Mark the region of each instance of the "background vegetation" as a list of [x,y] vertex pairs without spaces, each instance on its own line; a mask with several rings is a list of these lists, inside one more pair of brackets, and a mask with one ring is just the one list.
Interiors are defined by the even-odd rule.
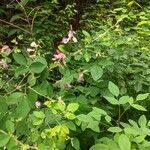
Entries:
[[150,2],[147,0],[76,0],[50,0],[0,0],[0,68],[0,149],[17,150],[26,150],[30,149],[43,150],[114,150],[150,150],[150,119],[149,115],[150,111],[150,50]]

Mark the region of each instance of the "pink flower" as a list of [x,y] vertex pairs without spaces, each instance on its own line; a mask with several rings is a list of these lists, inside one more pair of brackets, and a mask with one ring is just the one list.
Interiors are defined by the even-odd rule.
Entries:
[[70,41],[70,39],[65,37],[64,37],[61,42],[61,43],[66,44]]
[[8,53],[8,55],[11,51],[10,47],[7,45],[3,45],[3,47],[1,49],[1,53]]
[[8,64],[3,60],[0,60],[0,67],[5,69],[8,68]]
[[58,60],[62,60],[66,57],[64,53],[58,50],[56,50],[56,52],[53,56],[52,60],[57,61]]
[[75,36],[76,32],[72,30],[72,26],[71,24],[70,29],[68,33],[67,37],[64,37],[61,42],[61,43],[66,44],[70,41],[72,41],[76,43],[77,42],[77,38]]

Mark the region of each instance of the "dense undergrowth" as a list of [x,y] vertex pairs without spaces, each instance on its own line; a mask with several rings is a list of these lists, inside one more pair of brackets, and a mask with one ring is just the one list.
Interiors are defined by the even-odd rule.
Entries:
[[150,90],[150,1],[108,0],[87,1],[82,0],[70,1],[45,0],[41,1],[35,0],[16,0],[8,1],[2,0],[0,3],[0,45],[0,117],[0,149],[15,150],[25,150],[29,149],[48,150],[105,150],[150,150],[150,98],[149,94]]

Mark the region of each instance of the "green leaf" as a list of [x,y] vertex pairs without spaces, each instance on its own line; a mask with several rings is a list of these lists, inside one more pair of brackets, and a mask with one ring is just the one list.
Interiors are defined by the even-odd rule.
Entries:
[[6,113],[8,110],[8,106],[6,102],[6,99],[4,97],[0,96],[0,113]]
[[92,108],[92,109],[99,114],[106,115],[107,115],[106,111],[105,111],[102,109],[95,107]]
[[15,76],[18,77],[20,75],[26,74],[29,70],[29,68],[25,66],[21,66],[16,69],[15,70]]
[[44,119],[39,118],[35,118],[33,121],[33,125],[37,126],[42,124]]
[[143,106],[136,104],[132,104],[131,106],[136,109],[142,111],[147,111]]
[[76,125],[71,121],[70,121],[66,123],[66,125],[70,130],[75,131],[76,131]]
[[40,56],[38,56],[35,61],[38,62],[39,62],[45,65],[46,66],[47,66],[47,62],[46,59]]
[[126,104],[128,102],[129,96],[122,96],[119,100],[119,104]]
[[66,49],[65,45],[62,45],[62,44],[58,46],[58,49],[62,51],[63,52],[67,51],[66,50]]
[[14,124],[12,121],[8,120],[7,120],[5,124],[6,128],[8,132],[13,133],[15,129]]
[[26,58],[21,54],[16,53],[12,55],[14,56],[13,57],[16,62],[21,65],[24,65],[24,67],[27,63]]
[[128,101],[130,105],[133,104],[134,100],[133,97],[130,97],[128,100]]
[[140,143],[145,141],[145,135],[140,135],[134,138],[134,140],[135,142],[140,144]]
[[101,117],[101,114],[97,111],[94,110],[90,112],[89,111],[88,116],[89,116],[93,117],[95,120],[100,121]]
[[138,127],[138,125],[136,121],[130,119],[128,120],[131,125],[135,127]]
[[6,146],[8,150],[20,150],[20,147],[17,142],[12,136]]
[[69,134],[69,130],[67,126],[63,125],[61,125],[61,129],[60,130],[64,135]]
[[13,104],[17,104],[18,102],[23,100],[24,94],[24,93],[19,92],[15,92],[10,95],[9,96],[6,101],[6,102],[8,105]]
[[10,22],[12,22],[16,20],[20,19],[22,14],[16,14],[15,16],[14,14],[10,20]]
[[97,66],[93,66],[90,71],[91,73],[92,78],[96,81],[100,79],[101,78],[103,74],[103,69],[102,71],[101,67]]
[[30,72],[34,73],[38,73],[37,74],[42,72],[45,68],[45,65],[43,63],[39,62],[35,62],[31,64],[29,68]]
[[0,147],[4,147],[9,141],[10,140],[10,136],[6,134],[0,132]]
[[41,84],[34,87],[33,88],[34,90],[41,94],[45,96],[47,96],[51,97],[53,93],[53,90],[51,85],[48,81],[44,80]]
[[129,139],[125,134],[121,134],[119,137],[118,142],[120,149],[121,150],[131,150],[131,143]]
[[76,150],[80,150],[80,143],[78,139],[77,138],[73,138],[73,140],[71,142],[72,147]]
[[144,100],[148,97],[149,93],[144,93],[146,94],[140,94],[136,97],[136,101],[140,101]]
[[67,112],[65,115],[66,118],[70,120],[74,120],[76,117],[73,113]]
[[91,58],[91,54],[86,51],[84,55],[84,57],[87,63],[88,62],[89,62]]
[[100,131],[99,126],[99,122],[97,121],[92,121],[91,123],[90,121],[86,128],[89,128],[93,130],[94,131],[99,133]]
[[27,81],[28,83],[31,87],[35,85],[36,83],[36,77],[35,79],[34,74],[30,74],[28,77]]
[[44,119],[45,118],[45,114],[41,111],[34,111],[33,113],[36,118]]
[[131,127],[126,127],[124,130],[124,131],[126,134],[130,134],[135,136],[139,134],[137,131],[137,128]]
[[147,119],[146,119],[145,115],[144,115],[140,116],[140,117],[138,121],[138,123],[141,127],[145,127],[147,123]]
[[30,107],[28,103],[28,100],[26,96],[23,96],[23,97],[22,101],[20,101],[18,106],[17,107],[15,112],[15,116],[18,118],[23,118],[23,120],[26,116],[27,118],[28,113],[29,113],[31,108]]
[[109,81],[108,88],[109,90],[114,96],[118,97],[119,95],[119,90],[118,86],[116,86],[113,82]]
[[111,121],[111,117],[108,115],[106,115],[105,118],[106,121],[109,122]]
[[46,150],[46,145],[41,143],[38,145],[38,150]]
[[67,109],[66,110],[71,112],[75,112],[77,109],[78,111],[79,105],[78,103],[70,103],[67,107]]
[[146,25],[150,25],[150,22],[148,21],[144,21],[146,20],[140,22],[136,25],[139,26]]
[[83,30],[82,29],[82,33],[86,36],[84,37],[90,37],[90,35],[87,31]]
[[59,102],[55,104],[54,109],[62,111],[66,110],[65,109],[65,104],[64,104],[60,102]]
[[113,97],[105,96],[103,97],[110,103],[114,105],[119,105],[119,101]]
[[109,147],[107,145],[103,144],[96,144],[92,146],[89,150],[109,150]]
[[92,122],[93,121],[92,117],[87,115],[81,114],[77,116],[77,119],[84,122]]
[[111,127],[107,130],[114,133],[122,132],[121,131],[123,130],[119,127]]

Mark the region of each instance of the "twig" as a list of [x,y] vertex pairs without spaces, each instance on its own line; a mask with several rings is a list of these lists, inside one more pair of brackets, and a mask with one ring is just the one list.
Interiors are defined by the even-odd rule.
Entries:
[[35,146],[32,146],[25,144],[18,140],[16,136],[12,134],[9,134],[2,130],[0,130],[0,133],[2,133],[9,136],[15,140],[17,144],[18,144],[23,148],[30,149],[37,150],[39,149]]
[[29,19],[29,18],[25,9],[23,5],[21,5],[21,3],[17,0],[16,1],[20,6],[23,10],[24,14],[29,25],[30,27],[31,25]]
[[119,20],[114,24],[116,25],[114,25],[107,30],[103,33],[101,34],[90,42],[91,43],[99,39],[100,38],[104,37],[108,32],[119,24],[122,20],[121,18],[120,20]]
[[10,25],[23,31],[29,34],[31,34],[31,32],[29,32],[29,31],[22,28],[14,24],[1,19],[0,18],[0,22],[2,22]]
[[32,12],[36,9],[40,10],[38,9],[42,7],[43,6],[38,6],[34,8],[28,13],[28,18]]
[[33,31],[34,21],[36,17],[39,10],[39,8],[35,13],[32,20],[31,25],[31,34]]
[[117,121],[117,122],[121,122],[120,121],[125,112],[129,109],[130,105],[129,104],[119,117]]
[[27,87],[39,95],[42,96],[47,99],[51,99],[51,98],[40,93],[31,87],[29,86]]

